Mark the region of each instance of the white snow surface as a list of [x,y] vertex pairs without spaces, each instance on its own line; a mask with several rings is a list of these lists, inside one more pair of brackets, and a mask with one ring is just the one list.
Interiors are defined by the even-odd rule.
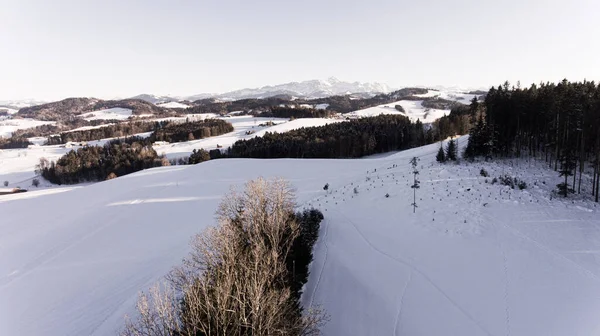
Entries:
[[124,108],[112,108],[90,112],[84,113],[78,116],[88,120],[97,120],[101,119],[108,120],[106,119],[124,120],[128,119],[132,114],[132,110]]
[[25,129],[47,124],[55,124],[55,122],[49,121],[41,121],[33,119],[27,118],[18,118],[16,119],[9,119],[0,121],[0,137],[10,137],[15,130],[21,129]]
[[[299,208],[315,206],[325,214],[302,300],[305,306],[321,305],[331,317],[323,329],[323,335],[551,335],[596,335],[600,333],[600,250],[600,219],[595,202],[549,197],[549,190],[560,178],[543,164],[522,161],[518,165],[511,162],[439,165],[434,159],[439,145],[435,144],[375,159],[335,160],[252,160],[230,159],[214,160],[197,165],[156,168],[84,187],[37,191],[0,197],[0,335],[112,335],[122,327],[124,313],[133,314],[137,294],[159,280],[186,255],[192,235],[215,223],[214,212],[221,198],[232,185],[239,186],[252,178],[278,176],[288,179],[296,189]],[[530,186],[524,192],[486,183],[478,171],[484,166],[493,177],[508,172],[526,180]],[[407,161],[418,155],[421,185],[417,192],[416,214],[411,207],[413,193],[411,169]],[[322,189],[325,182],[331,185],[327,193]],[[460,148],[467,142],[462,138]]]
[[[421,99],[417,101],[409,100],[403,100],[399,101],[359,110],[344,114],[344,116],[352,118],[371,117],[386,114],[403,115],[408,117],[414,122],[418,119],[424,123],[430,123],[440,118],[445,115],[450,113],[450,110],[446,110],[423,108]],[[395,109],[396,104],[402,106],[405,112],[401,112]]]
[[180,108],[184,109],[189,107],[188,105],[177,102],[169,102],[165,103],[162,103],[157,105],[157,106],[167,108]]
[[427,94],[415,94],[416,97],[424,97],[422,98],[431,97],[436,97],[459,102],[468,105],[473,98],[478,96],[476,95],[470,94],[459,91],[447,90],[428,90]]

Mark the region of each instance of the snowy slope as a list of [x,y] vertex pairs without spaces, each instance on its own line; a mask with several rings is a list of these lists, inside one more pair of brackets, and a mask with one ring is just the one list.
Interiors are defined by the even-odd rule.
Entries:
[[[0,198],[0,250],[0,335],[110,335],[121,327],[124,313],[131,313],[138,291],[146,289],[186,255],[190,236],[213,224],[216,205],[229,187],[259,176],[280,176],[290,180],[297,190],[299,205],[320,207],[325,215],[303,299],[304,305],[321,304],[331,316],[323,331],[325,335],[597,335],[600,331],[600,261],[597,248],[600,237],[600,220],[594,203],[583,201],[572,202],[549,198],[548,189],[559,178],[540,164],[476,164],[468,166],[440,165],[433,161],[438,148],[436,144],[376,159],[340,160],[215,160],[193,166],[176,166],[153,169],[85,187],[28,193]],[[504,172],[518,174],[531,185],[525,192],[487,183],[478,173],[483,165],[494,177]],[[413,215],[409,157],[420,156],[421,187],[417,192],[418,209]],[[331,185],[328,195],[321,189],[326,182]]]
[[473,98],[478,96],[476,95],[465,93],[461,91],[451,90],[445,89],[447,90],[430,90],[425,94],[417,94],[414,96],[421,97],[436,97],[448,100],[452,100],[463,104],[468,105]]
[[[401,115],[409,117],[414,123],[418,118],[421,122],[430,123],[450,113],[450,110],[430,109],[422,106],[422,101],[404,100],[390,103],[351,112],[343,115],[346,117],[355,118],[378,116],[378,115],[387,114]],[[396,104],[402,106],[405,112],[401,112],[395,109]]]
[[132,110],[124,108],[111,108],[109,109],[101,110],[80,114],[79,116],[87,120],[111,119],[120,120],[125,120],[129,118],[132,114]]
[[0,120],[0,137],[10,137],[13,132],[19,129],[25,129],[47,124],[55,124],[55,122],[47,121],[42,121],[26,118],[22,119],[16,119]]
[[177,102],[176,102],[172,101],[174,102],[169,102],[165,103],[157,104],[157,106],[167,108],[180,108],[184,109],[189,107],[190,106]]

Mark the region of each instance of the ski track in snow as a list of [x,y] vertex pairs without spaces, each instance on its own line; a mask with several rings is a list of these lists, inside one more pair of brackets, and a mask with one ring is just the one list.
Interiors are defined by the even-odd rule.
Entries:
[[405,285],[402,290],[399,305],[398,310],[394,324],[394,331],[393,335],[397,335],[398,333],[398,328],[401,318],[402,308],[404,304],[404,297],[408,288],[409,285],[412,279],[412,270],[409,274],[409,277],[405,284]]
[[422,272],[410,262],[398,257],[395,257],[381,250],[371,243],[358,228],[356,224],[347,217],[340,212],[336,211],[347,220],[352,226],[365,243],[371,247],[371,249],[391,260],[397,263],[408,267],[419,275],[423,278],[430,284],[444,297],[455,307],[463,314],[483,331],[488,335],[492,335],[480,322],[473,318],[473,316],[459,305],[450,297],[437,285],[425,274]]

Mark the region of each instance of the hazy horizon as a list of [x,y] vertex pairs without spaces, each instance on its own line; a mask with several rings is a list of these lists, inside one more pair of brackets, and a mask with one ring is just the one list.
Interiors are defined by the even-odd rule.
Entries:
[[470,88],[487,88],[509,81],[527,86],[533,83],[563,80],[600,80],[600,43],[596,38],[595,17],[600,4],[591,0],[577,0],[569,2],[536,0],[493,2],[462,0],[451,1],[433,0],[416,2],[386,0],[363,2],[309,0],[295,4],[269,0],[246,2],[237,0],[207,1],[178,0],[92,1],[59,0],[52,2],[40,0],[0,0],[4,15],[0,25],[0,101],[25,99],[52,100],[81,96],[104,98],[129,97],[141,94],[185,96],[203,93],[219,93],[248,88],[332,77],[351,82],[380,82],[395,88],[411,86],[438,86]]

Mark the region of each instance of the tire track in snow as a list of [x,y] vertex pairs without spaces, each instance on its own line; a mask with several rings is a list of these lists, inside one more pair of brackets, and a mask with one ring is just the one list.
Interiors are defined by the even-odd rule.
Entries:
[[412,270],[409,274],[409,277],[403,289],[401,294],[399,306],[396,318],[394,325],[394,331],[393,335],[397,335],[398,326],[400,321],[402,310],[404,297],[409,284],[411,282],[412,276]]
[[506,254],[501,241],[498,235],[499,230],[497,225],[497,221],[492,218],[488,218],[487,220],[494,224],[495,232],[495,236],[496,242],[501,253],[503,261],[503,270],[505,278],[504,287],[504,295],[505,313],[505,317],[506,335],[510,336],[511,332],[510,325],[510,308],[508,299],[509,297],[509,287],[508,264]]
[[48,263],[57,258],[75,245],[88,238],[94,235],[103,229],[114,224],[117,217],[117,215],[113,215],[110,220],[106,221],[105,223],[94,228],[92,230],[70,238],[56,245],[49,250],[41,254],[21,267],[21,269],[14,271],[3,279],[0,279],[0,290],[2,290],[8,286],[12,282],[35,271],[40,267]]
[[401,258],[392,256],[389,254],[381,250],[371,243],[358,228],[355,223],[342,213],[338,210],[334,210],[347,220],[352,226],[359,235],[373,250],[397,263],[404,265],[408,267],[415,272],[420,275],[428,282],[457,309],[477,326],[486,334],[492,336],[492,334],[478,321],[467,311],[459,305],[450,297],[424,273],[411,263]]
[[324,272],[327,261],[328,251],[328,245],[327,243],[329,227],[329,221],[325,220],[324,223],[326,224],[325,233],[323,237],[323,240],[325,249],[322,267],[321,268],[312,295],[311,294],[310,307],[314,306],[313,305],[315,296],[320,284],[321,279]]

